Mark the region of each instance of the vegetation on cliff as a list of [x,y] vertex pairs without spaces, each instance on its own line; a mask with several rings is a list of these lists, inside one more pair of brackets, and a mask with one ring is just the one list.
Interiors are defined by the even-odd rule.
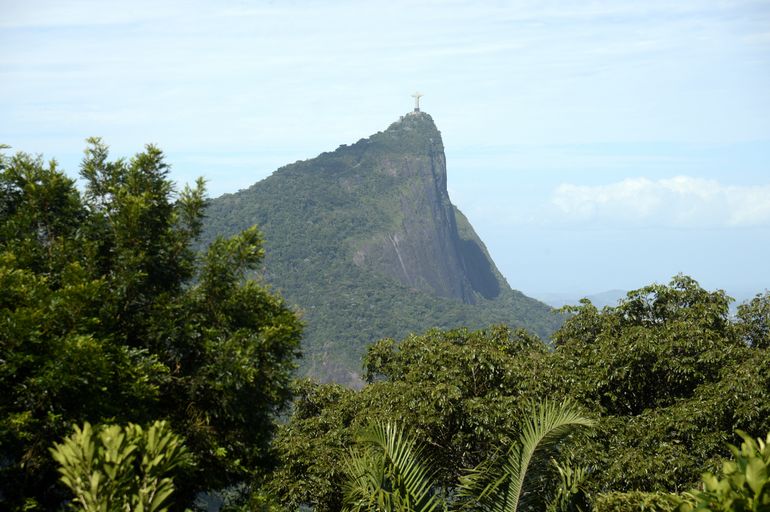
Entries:
[[287,165],[248,189],[210,201],[202,237],[205,242],[220,234],[234,234],[256,223],[267,239],[264,276],[287,300],[298,307],[307,326],[303,343],[303,372],[315,377],[340,382],[360,382],[360,361],[367,344],[383,337],[399,338],[431,328],[482,327],[497,323],[527,328],[547,338],[563,320],[546,306],[510,288],[465,217],[452,205],[446,192],[446,171],[440,133],[428,114],[408,115],[383,132],[310,160]]

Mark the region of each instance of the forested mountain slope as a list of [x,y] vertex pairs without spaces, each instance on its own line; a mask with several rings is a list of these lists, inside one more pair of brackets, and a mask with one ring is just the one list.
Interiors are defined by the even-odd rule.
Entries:
[[382,337],[400,337],[432,327],[482,327],[494,322],[524,327],[547,337],[561,322],[549,307],[510,288],[467,219],[452,204],[447,193],[446,163],[441,135],[428,113],[409,113],[382,132],[311,159],[284,166],[250,188],[209,201],[203,239],[206,244],[219,235],[229,236],[256,223],[265,235],[265,278],[301,311],[306,325],[303,371],[323,380],[356,382],[360,368],[360,358],[367,344]]

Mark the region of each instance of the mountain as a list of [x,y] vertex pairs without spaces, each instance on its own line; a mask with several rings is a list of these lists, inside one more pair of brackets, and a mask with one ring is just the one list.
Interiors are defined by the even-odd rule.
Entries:
[[434,327],[483,327],[496,322],[525,327],[542,336],[548,336],[562,321],[546,305],[512,290],[493,262],[470,223],[448,198],[445,154],[441,135],[428,113],[414,112],[402,117],[384,131],[311,159],[284,166],[250,188],[211,200],[203,237],[204,244],[218,235],[228,236],[257,223],[264,234],[266,251],[264,278],[301,312],[306,325],[302,371],[319,379],[348,383],[360,382],[361,357],[367,344],[383,337],[399,338]]

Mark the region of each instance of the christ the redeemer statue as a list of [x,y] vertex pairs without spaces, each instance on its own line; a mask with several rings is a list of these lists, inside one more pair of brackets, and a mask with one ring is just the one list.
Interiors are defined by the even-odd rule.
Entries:
[[416,92],[411,96],[415,98],[415,104],[414,111],[415,113],[420,112],[419,101],[423,94],[419,93],[420,92]]

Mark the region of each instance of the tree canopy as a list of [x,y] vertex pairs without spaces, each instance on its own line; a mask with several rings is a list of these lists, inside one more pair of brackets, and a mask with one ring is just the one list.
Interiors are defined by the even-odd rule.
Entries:
[[217,238],[200,258],[192,248],[201,230],[205,202],[203,181],[177,192],[168,175],[169,169],[160,150],[150,145],[130,159],[110,160],[107,147],[98,139],[89,139],[81,167],[82,190],[51,161],[21,153],[0,159],[0,389],[0,502],[9,507],[54,508],[63,498],[48,448],[78,424],[167,421],[174,431],[185,436],[195,467],[177,481],[181,496],[191,497],[196,491],[223,486],[250,476],[269,465],[268,445],[273,432],[273,417],[289,399],[289,381],[299,349],[301,325],[293,312],[267,287],[243,276],[257,269],[263,256],[261,236],[254,227],[228,239]]
[[[154,482],[166,497],[173,480],[175,508],[189,506],[195,493],[257,478],[260,484],[253,503],[271,505],[274,498],[291,510],[307,504],[320,512],[342,510],[347,481],[349,506],[365,508],[372,496],[384,503],[396,487],[414,505],[478,508],[479,502],[465,503],[457,485],[470,469],[493,478],[472,487],[489,497],[505,487],[524,502],[547,501],[551,510],[623,510],[638,504],[671,511],[677,496],[691,497],[681,507],[739,502],[759,510],[767,504],[767,462],[766,436],[770,429],[770,293],[761,294],[730,313],[730,299],[723,291],[708,291],[685,275],[632,291],[617,306],[598,309],[588,301],[567,309],[568,318],[548,344],[528,331],[496,325],[482,330],[435,330],[372,343],[363,360],[362,390],[304,380],[291,383],[302,327],[295,314],[257,277],[264,253],[260,233],[253,226],[228,239],[217,237],[199,254],[193,249],[201,231],[205,200],[203,183],[176,191],[162,153],[152,145],[130,159],[110,160],[105,144],[91,138],[81,168],[81,187],[51,162],[22,153],[0,157],[0,417],[0,509],[57,509],[67,497],[48,449],[75,429],[69,451],[95,445],[83,432],[90,423],[109,448],[113,432],[134,431],[136,446],[153,447],[140,439],[141,425],[163,425],[163,431],[190,455],[191,464],[172,464],[143,480],[137,463],[125,466],[124,482]],[[572,403],[581,411],[578,423],[596,425],[577,442],[547,443],[548,451],[534,448],[553,429],[560,442],[567,433],[543,405],[535,422],[530,414],[534,403]],[[88,457],[70,460],[68,474],[93,474]],[[399,442],[430,463],[409,466],[410,457],[396,457]],[[293,408],[276,432],[275,418],[293,394]],[[536,451],[554,458],[524,471]],[[682,495],[699,483],[706,471],[701,490]],[[528,496],[524,479],[537,484]],[[736,462],[723,466],[731,449]],[[372,434],[371,425],[390,426]]]
[[[632,292],[617,306],[598,310],[587,302],[573,310],[574,314],[555,335],[557,347],[546,372],[556,377],[552,384],[600,414],[599,431],[593,442],[581,445],[580,456],[584,462],[599,466],[592,479],[595,491],[645,490],[677,492],[690,487],[705,470],[716,470],[726,454],[727,443],[738,441],[734,430],[741,429],[753,436],[762,436],[770,430],[770,357],[761,343],[747,343],[746,314],[731,317],[728,298],[723,291],[708,292],[691,278],[679,274],[667,285],[651,285]],[[760,311],[767,300],[766,294],[752,303],[752,309]],[[752,321],[753,326],[761,325],[761,321]]]
[[359,391],[305,382],[299,386],[293,416],[280,430],[274,444],[282,462],[270,481],[278,496],[291,508],[306,502],[321,511],[339,509],[343,476],[337,468],[358,430],[371,421],[399,421],[424,444],[439,486],[450,490],[467,468],[475,467],[512,443],[525,428],[528,404],[542,399],[574,401],[596,420],[596,426],[580,443],[571,443],[565,456],[575,468],[584,468],[579,486],[591,500],[611,492],[640,491],[675,494],[692,488],[705,470],[715,472],[729,455],[728,444],[738,442],[737,428],[756,438],[770,432],[770,356],[765,340],[769,294],[759,295],[730,316],[729,299],[722,291],[708,292],[692,279],[679,274],[666,285],[652,285],[633,291],[617,306],[598,309],[587,301],[571,310],[571,315],[554,337],[552,347],[525,331],[496,327],[479,331],[435,330],[398,341],[384,339],[370,346],[363,365],[369,383]]

